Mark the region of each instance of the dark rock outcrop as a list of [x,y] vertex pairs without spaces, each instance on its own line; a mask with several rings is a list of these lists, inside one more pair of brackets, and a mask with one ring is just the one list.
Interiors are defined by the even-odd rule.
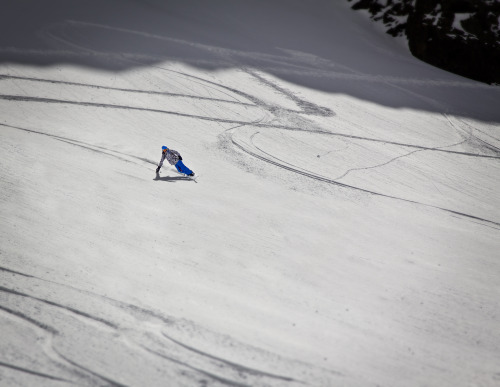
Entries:
[[388,28],[387,32],[394,36],[407,35],[409,47],[414,56],[426,62],[446,70],[477,80],[488,83],[500,83],[500,1],[496,0],[360,0],[354,2],[353,9],[367,9],[374,20],[383,22]]

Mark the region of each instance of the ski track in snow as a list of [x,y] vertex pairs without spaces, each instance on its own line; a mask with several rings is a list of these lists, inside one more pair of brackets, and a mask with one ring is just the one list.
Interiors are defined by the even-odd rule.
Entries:
[[[129,359],[129,367],[139,375],[150,373],[161,378],[183,375],[194,384],[205,378],[222,385],[239,386],[263,385],[275,381],[286,382],[288,386],[308,384],[294,377],[254,368],[228,360],[183,342],[175,337],[186,331],[192,337],[202,335],[224,347],[225,337],[205,330],[185,320],[181,320],[73,287],[0,266],[0,285],[0,295],[2,302],[12,304],[9,308],[0,305],[0,320],[19,321],[33,329],[43,338],[41,346],[39,342],[30,343],[45,353],[45,358],[36,359],[38,366],[28,367],[20,363],[0,361],[0,367],[28,374],[40,378],[80,385],[97,385],[126,386],[127,375],[115,374],[98,363],[118,349],[128,354],[128,348],[134,351],[130,356],[138,354],[153,356],[155,360],[155,369],[144,369],[144,363],[138,364],[135,370],[133,359]],[[83,343],[77,352],[73,349],[71,329],[75,325],[95,339],[108,341],[109,348],[105,348],[97,360],[88,359],[81,363],[81,353],[90,350]],[[284,364],[289,361],[250,347],[232,342],[242,351]],[[50,295],[43,297],[31,294],[41,285],[48,287]],[[294,362],[295,372],[299,370],[306,375],[310,373],[308,365]],[[38,369],[42,363],[54,371],[49,374]],[[23,299],[33,302],[32,308],[24,306]],[[44,313],[31,313],[27,309],[39,310]],[[23,292],[17,291],[17,287],[27,289]]]
[[[500,159],[499,156],[456,151],[445,149],[462,144],[465,140],[453,144],[437,147],[426,147],[418,145],[333,132],[316,129],[254,121],[250,122],[189,114],[180,112],[123,105],[110,104],[13,95],[0,95],[0,99],[11,101],[56,104],[63,104],[115,109],[122,109],[130,111],[142,111],[172,115],[227,124],[238,124],[224,132],[232,130],[230,140],[233,145],[247,154],[288,171],[296,173],[319,181],[370,194],[421,205],[499,226],[500,223],[458,211],[390,195],[364,188],[341,183],[337,181],[354,171],[367,170],[382,167],[397,160],[421,151],[434,151],[473,157],[492,159]],[[259,132],[254,132],[248,141],[235,140],[236,130],[244,126],[315,133],[319,135],[334,136],[350,139],[388,144],[415,149],[415,150],[376,165],[360,168],[352,168],[345,171],[343,175],[333,178],[322,176],[292,165],[265,152],[253,144],[253,136]],[[259,83],[268,87],[279,93],[284,97],[291,100],[298,106],[300,110],[283,109],[267,104],[257,97],[233,88],[228,87],[221,84],[176,71],[165,69],[163,70],[176,73],[194,82],[204,84],[219,90],[225,90],[228,96],[233,95],[239,96],[240,100],[224,100],[193,95],[120,88],[113,88],[92,84],[87,84],[0,74],[0,79],[12,79],[20,81],[62,84],[78,87],[86,87],[135,93],[165,95],[176,98],[198,99],[218,103],[226,103],[257,108],[274,117],[278,108],[280,114],[303,116],[315,116],[330,117],[336,115],[329,108],[322,107],[300,98],[253,71],[244,70]],[[84,144],[68,138],[58,138],[62,141],[96,151],[109,154],[118,153],[110,149],[99,149],[91,144]],[[151,164],[157,164],[153,161],[145,159],[138,156],[122,154],[136,160],[141,160]],[[457,132],[461,131],[452,121],[449,114],[443,114],[450,124]],[[23,128],[16,128],[40,134],[44,133]],[[486,142],[485,146],[491,149],[497,149]],[[470,131],[467,136],[477,138]],[[122,161],[131,161],[122,157]],[[250,102],[241,102],[242,99]]]

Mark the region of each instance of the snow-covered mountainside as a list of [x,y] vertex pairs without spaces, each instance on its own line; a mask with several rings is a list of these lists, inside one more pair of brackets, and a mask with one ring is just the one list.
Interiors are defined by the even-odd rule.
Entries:
[[[500,285],[500,89],[437,69],[412,57],[405,46],[382,31],[345,1],[317,0],[15,0],[1,10],[0,21],[0,386],[9,386],[472,386],[497,386],[500,380]],[[181,153],[184,164],[200,176],[195,182],[166,165],[155,175],[163,144]]]
[[373,19],[384,24],[388,33],[394,36],[407,36],[411,52],[417,57],[431,64],[467,77],[489,83],[500,83],[500,2],[496,0],[438,0],[358,0],[353,3],[353,9],[367,9]]

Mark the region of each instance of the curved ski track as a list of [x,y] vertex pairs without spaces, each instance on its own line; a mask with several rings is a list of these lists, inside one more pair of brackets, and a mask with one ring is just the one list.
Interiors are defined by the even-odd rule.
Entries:
[[[48,280],[0,266],[0,319],[3,327],[8,321],[21,323],[36,334],[37,339],[31,343],[29,338],[24,339],[33,351],[16,360],[15,346],[4,347],[0,361],[0,368],[27,374],[32,377],[79,385],[102,385],[115,386],[138,385],[158,385],[172,379],[183,385],[222,385],[235,386],[274,385],[285,382],[290,386],[307,384],[304,379],[312,381],[317,377],[332,377],[334,373],[303,363],[281,358],[276,355],[237,342],[226,336],[206,330],[189,321],[176,319],[157,312],[119,301],[65,284]],[[227,355],[238,348],[238,355],[232,358],[244,359],[260,358],[269,370],[261,370],[233,360],[226,360],[220,350]],[[198,336],[204,336],[220,354],[212,354],[183,340],[196,342]],[[80,343],[76,349],[73,336],[83,333],[89,343]],[[106,342],[106,347],[99,347],[98,341]],[[109,367],[110,363],[120,363],[121,366]],[[276,370],[287,371],[291,374],[281,374]]]

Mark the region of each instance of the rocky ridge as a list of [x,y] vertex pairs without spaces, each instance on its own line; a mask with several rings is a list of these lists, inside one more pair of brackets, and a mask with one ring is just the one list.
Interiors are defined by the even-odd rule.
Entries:
[[487,83],[500,83],[500,0],[441,0],[437,1],[427,0],[360,0],[354,2],[352,8],[356,10],[365,9],[370,13],[373,20],[383,23],[387,28],[387,32],[393,36],[407,36],[410,50],[414,56],[428,63],[463,76]]

